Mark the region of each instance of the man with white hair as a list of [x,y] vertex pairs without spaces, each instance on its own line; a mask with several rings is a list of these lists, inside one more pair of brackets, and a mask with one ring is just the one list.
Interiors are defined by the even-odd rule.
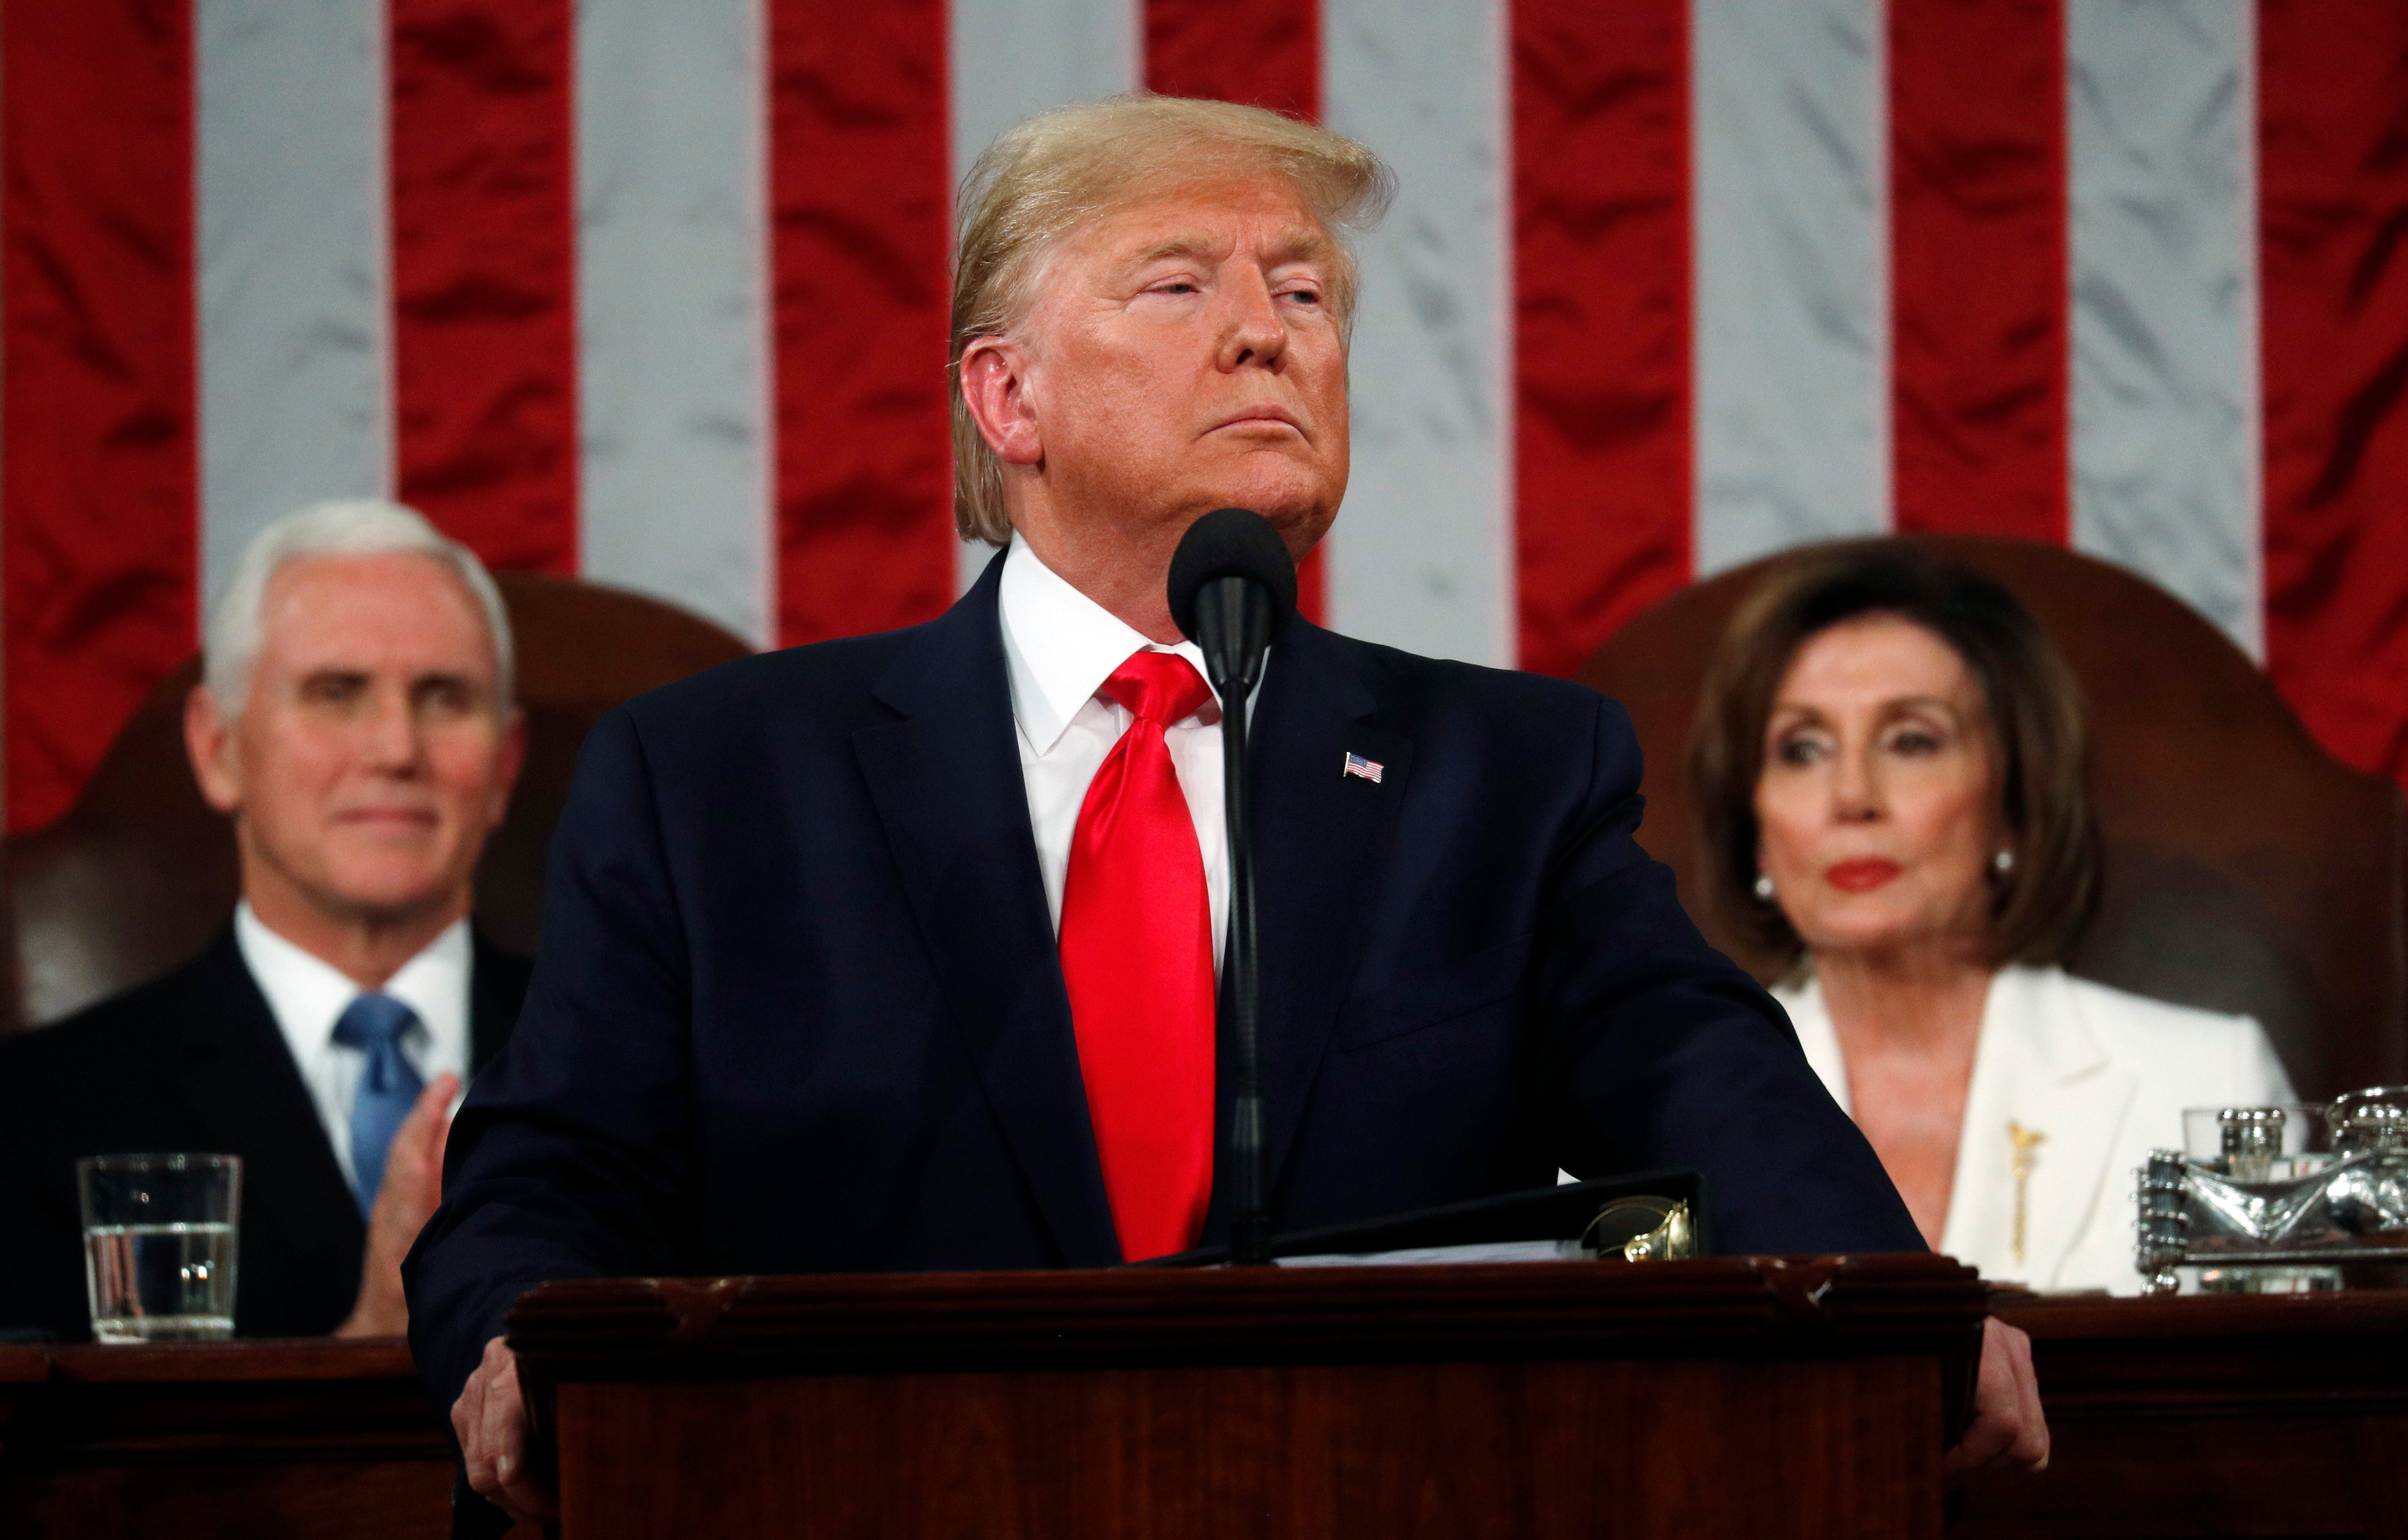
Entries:
[[88,1331],[74,1162],[82,1155],[166,1150],[230,1152],[245,1158],[236,1330],[241,1335],[397,1334],[407,1326],[398,1263],[437,1202],[451,1105],[474,1068],[494,1053],[516,1018],[530,966],[477,938],[467,920],[477,856],[504,814],[523,754],[523,727],[511,697],[511,636],[497,590],[476,557],[406,507],[380,501],[322,503],[277,520],[253,538],[208,620],[203,680],[187,700],[186,742],[205,798],[234,821],[244,895],[228,929],[192,962],[59,1024],[0,1042],[0,1327],[36,1326],[71,1340]]
[[[1386,174],[1365,148],[1308,124],[1226,104],[1138,96],[1045,114],[1001,137],[965,188],[954,298],[955,461],[962,531],[1005,548],[968,595],[928,625],[746,660],[636,701],[595,726],[556,834],[544,948],[520,1037],[464,1106],[444,1202],[408,1262],[417,1362],[460,1433],[470,1484],[523,1517],[546,1513],[501,1319],[523,1289],[561,1276],[1116,1265],[1226,1235],[1228,1092],[1212,1034],[1226,883],[1218,703],[1168,612],[1167,569],[1188,527],[1225,505],[1262,513],[1300,560],[1336,516],[1348,474],[1347,339],[1355,275],[1343,238],[1378,211]],[[1638,844],[1640,755],[1621,708],[1575,684],[1429,660],[1348,640],[1296,619],[1274,645],[1252,709],[1269,1205],[1280,1231],[1431,1207],[1584,1175],[1694,1166],[1709,1178],[1723,1245],[1751,1251],[1920,1250],[1919,1235],[1869,1147],[1816,1081],[1776,1005],[1702,941]],[[1985,1425],[1971,1455],[2044,1447],[2028,1387],[2001,1357]]]

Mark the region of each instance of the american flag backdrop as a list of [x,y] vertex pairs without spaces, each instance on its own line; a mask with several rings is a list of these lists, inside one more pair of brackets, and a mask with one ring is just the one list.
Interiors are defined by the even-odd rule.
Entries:
[[1365,247],[1366,294],[1353,357],[1356,463],[1343,516],[1304,587],[1330,624],[1421,651],[1568,674],[1624,619],[1697,576],[1797,542],[1886,529],[1982,531],[2070,544],[2136,568],[2194,605],[2262,661],[2322,742],[2360,767],[2408,774],[2408,8],[2397,0],[7,0],[1,13],[0,560],[9,828],[39,826],[64,810],[139,696],[196,645],[199,613],[254,528],[307,499],[388,492],[416,504],[497,565],[580,575],[677,600],[766,647],[921,620],[947,603],[976,562],[951,535],[944,358],[951,187],[982,144],[1030,111],[1136,87],[1245,99],[1312,116],[1370,143],[1401,175],[1400,203]]

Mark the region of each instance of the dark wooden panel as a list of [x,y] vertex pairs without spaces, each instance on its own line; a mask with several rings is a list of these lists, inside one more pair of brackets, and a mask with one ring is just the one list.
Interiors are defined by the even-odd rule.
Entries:
[[0,1513],[10,1515],[11,1534],[144,1540],[443,1540],[450,1535],[450,1466],[419,1462],[268,1465],[225,1462],[42,1470],[14,1474],[0,1483]]
[[752,1535],[1181,1536],[1936,1535],[1945,1427],[1962,1409],[1988,1295],[1969,1269],[1920,1256],[1434,1268],[1272,1269],[571,1282],[538,1289],[510,1316],[509,1338],[556,1440],[570,1540],[714,1533]]
[[2214,1536],[2291,1537],[2337,1536],[2396,1537],[2408,1533],[2399,1473],[2408,1462],[2401,1420],[2332,1417],[2298,1409],[2277,1417],[2176,1417],[2070,1420],[2055,1429],[2051,1468],[2036,1477],[1985,1480],[1968,1494],[1955,1536],[2126,1537],[2141,1540]]
[[398,1341],[317,1341],[0,1349],[0,1534],[133,1537],[136,1540],[429,1540],[448,1534],[452,1463],[444,1426],[421,1388],[406,1348]]
[[1967,1536],[2111,1536],[2162,1540],[2182,1536],[2361,1536],[2408,1540],[2408,1293],[2371,1292],[2323,1296],[2104,1301],[2031,1300],[2001,1304],[2000,1315],[2029,1332],[2054,1442],[2051,1468],[2036,1476],[1984,1479],[1966,1492],[1953,1534]]
[[443,1429],[423,1390],[405,1346],[396,1340],[341,1342],[332,1340],[61,1348],[51,1351],[51,1374],[33,1415],[8,1447],[11,1460],[74,1463],[176,1462],[234,1450],[248,1458],[428,1461],[447,1454]]
[[801,1376],[725,1384],[574,1384],[560,1390],[565,1532],[577,1540],[619,1540],[693,1533],[705,1515],[713,1532],[749,1536],[975,1535],[1008,1540],[1225,1537],[1560,1536],[1933,1536],[1939,1533],[1940,1384],[1929,1358],[1792,1363],[1710,1362],[1369,1364]]

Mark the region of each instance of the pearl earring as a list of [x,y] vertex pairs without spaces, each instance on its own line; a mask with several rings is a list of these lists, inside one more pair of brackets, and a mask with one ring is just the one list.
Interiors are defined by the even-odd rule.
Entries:
[[2010,875],[2014,868],[2014,858],[2013,852],[2007,849],[2001,849],[1994,854],[1991,863],[1995,874],[2002,878]]
[[1754,894],[1761,902],[1770,903],[1774,899],[1775,890],[1772,880],[1769,876],[1760,874],[1753,886]]

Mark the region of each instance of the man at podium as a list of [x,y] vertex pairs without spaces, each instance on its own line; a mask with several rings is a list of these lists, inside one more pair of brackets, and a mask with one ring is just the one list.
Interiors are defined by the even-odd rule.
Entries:
[[[595,727],[555,838],[541,958],[509,1052],[476,1086],[453,1126],[445,1200],[409,1262],[412,1347],[460,1433],[472,1485],[526,1514],[546,1503],[526,1476],[515,1370],[498,1337],[511,1301],[540,1281],[571,1276],[1112,1266],[1226,1234],[1226,1077],[1216,1059],[1213,1004],[1229,885],[1219,738],[1223,706],[1251,711],[1261,932],[1267,1191],[1279,1230],[1380,1216],[1612,1172],[1686,1166],[1707,1176],[1722,1246],[1736,1252],[1919,1251],[1920,1236],[1869,1147],[1821,1087],[1776,1005],[1701,939],[1639,845],[1641,756],[1621,707],[1572,683],[1419,658],[1292,621],[1245,704],[1217,701],[1167,607],[1168,563],[1187,527],[1225,505],[1260,511],[1300,559],[1331,525],[1348,479],[1346,345],[1356,278],[1343,238],[1379,212],[1388,174],[1362,146],[1304,123],[1226,104],[1138,96],[1045,114],[1000,138],[965,189],[953,321],[959,525],[1002,549],[967,597],[929,624],[739,661],[629,704]],[[1982,1453],[2043,1451],[2035,1402],[2000,1353],[1986,1389]]]

